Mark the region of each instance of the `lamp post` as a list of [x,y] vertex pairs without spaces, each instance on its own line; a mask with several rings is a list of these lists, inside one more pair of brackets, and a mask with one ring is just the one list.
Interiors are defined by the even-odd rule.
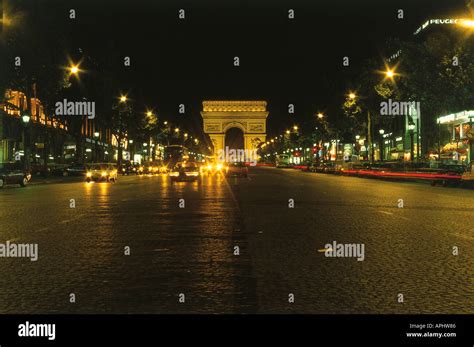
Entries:
[[356,135],[355,137],[356,141],[354,148],[358,149],[357,150],[357,154],[359,161],[360,159],[360,145],[359,143],[360,139],[360,135]]
[[414,133],[415,125],[414,123],[410,123],[408,126],[408,127],[410,134],[410,160],[413,161],[414,159]]
[[474,140],[473,135],[474,137],[473,120],[474,116],[470,115],[469,118],[469,141],[469,164],[470,168],[472,166],[473,158],[474,158],[473,151],[473,144]]
[[130,153],[130,159],[133,163],[134,159],[134,143],[133,139],[129,139],[129,145],[130,149],[129,147]]
[[417,155],[417,160],[419,160],[421,152],[420,141],[420,121],[418,117],[416,120],[416,133],[417,139],[416,137],[417,149],[416,153]]
[[96,162],[100,162],[99,149],[98,141],[100,136],[100,133],[96,131],[95,133],[94,131],[95,153],[95,160]]
[[24,161],[24,167],[25,171],[30,169],[30,165],[29,158],[30,157],[29,152],[29,140],[27,130],[30,120],[30,115],[25,113],[22,117],[23,129],[23,141]]
[[379,131],[380,137],[380,147],[379,151],[380,155],[380,161],[383,161],[384,159],[384,140],[383,136],[385,132],[384,129],[380,129]]

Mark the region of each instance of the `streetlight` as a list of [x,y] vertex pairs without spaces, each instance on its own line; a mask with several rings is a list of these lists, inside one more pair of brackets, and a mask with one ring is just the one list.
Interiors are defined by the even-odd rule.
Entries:
[[100,133],[96,131],[95,133],[94,131],[95,147],[95,156],[96,162],[99,162],[99,152],[98,141],[100,134]]
[[69,74],[70,76],[75,75],[77,78],[81,71],[79,67],[79,64],[75,64],[71,63],[69,67],[67,69],[69,70]]
[[317,116],[320,120],[321,119],[325,116],[320,112],[317,114]]
[[385,132],[384,129],[380,129],[379,131],[380,137],[380,147],[379,151],[380,155],[380,161],[383,161],[384,157],[384,147],[383,136]]
[[356,98],[356,94],[352,92],[351,91],[348,95],[348,97],[352,100],[354,100]]
[[23,139],[24,159],[24,166],[25,170],[29,170],[29,147],[27,135],[27,128],[31,118],[29,114],[25,114],[22,116],[23,128]]
[[298,131],[298,126],[296,125],[294,125],[293,128],[294,131]]
[[415,125],[412,121],[411,123],[409,123],[408,127],[410,134],[410,140],[411,144],[410,151],[410,160],[413,161],[414,159],[414,133]]
[[127,96],[123,95],[120,96],[120,101],[121,103],[125,103],[127,100]]
[[385,79],[388,79],[393,80],[395,76],[397,73],[395,72],[395,68],[391,68],[387,66],[386,65],[386,70],[382,73],[385,75]]

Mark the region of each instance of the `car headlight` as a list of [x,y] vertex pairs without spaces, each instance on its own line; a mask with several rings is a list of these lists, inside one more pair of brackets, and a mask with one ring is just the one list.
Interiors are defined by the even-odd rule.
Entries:
[[92,173],[91,172],[87,172],[86,175],[88,177],[92,177]]
[[103,171],[102,173],[101,171],[101,176],[104,177],[107,175],[107,172]]

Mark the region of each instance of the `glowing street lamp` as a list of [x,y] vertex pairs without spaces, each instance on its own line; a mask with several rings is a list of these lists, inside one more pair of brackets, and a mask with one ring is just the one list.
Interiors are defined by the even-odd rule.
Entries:
[[410,160],[413,161],[414,159],[414,134],[415,124],[412,122],[410,122],[408,126],[408,129],[410,133],[410,142],[411,144],[410,149]]
[[180,130],[179,128],[175,128],[174,130],[177,134]]
[[29,122],[31,118],[28,114],[24,114],[22,117],[22,120],[25,125],[27,125]]
[[120,101],[121,103],[125,103],[127,101],[127,97],[125,95],[121,95],[120,97]]
[[290,134],[290,130],[286,130],[286,134]]
[[79,69],[78,65],[71,65],[69,68],[70,75],[75,75],[77,76],[80,70]]
[[149,111],[145,114],[149,117],[150,117],[154,114],[150,111]]
[[27,128],[31,118],[30,115],[25,113],[21,118],[24,126],[23,127],[23,138],[22,143],[23,141],[24,157],[24,168],[28,171],[30,167],[29,154],[29,141],[27,141]]
[[317,115],[318,118],[320,119],[324,118],[324,116],[320,111]]
[[352,100],[354,100],[356,98],[356,94],[352,92],[351,91],[348,95],[348,97]]
[[298,131],[298,127],[296,124],[294,127],[293,125],[293,130]]
[[384,129],[380,129],[379,132],[380,136],[381,134],[380,141],[380,147],[379,151],[380,155],[380,161],[383,161],[384,157],[384,147],[383,136],[385,132]]
[[395,73],[393,69],[387,68],[388,69],[384,72],[386,77],[387,78],[393,80],[393,79],[395,75]]

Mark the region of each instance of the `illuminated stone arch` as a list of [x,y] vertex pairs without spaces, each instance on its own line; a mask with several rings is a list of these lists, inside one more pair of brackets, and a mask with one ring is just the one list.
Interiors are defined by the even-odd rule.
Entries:
[[244,149],[247,151],[256,150],[259,143],[266,141],[266,120],[269,113],[266,109],[267,104],[266,101],[203,101],[203,109],[201,113],[203,120],[204,131],[211,139],[213,146],[214,155],[218,154],[220,150],[224,150],[225,142],[225,135],[228,130],[235,127],[243,131],[244,139]]

